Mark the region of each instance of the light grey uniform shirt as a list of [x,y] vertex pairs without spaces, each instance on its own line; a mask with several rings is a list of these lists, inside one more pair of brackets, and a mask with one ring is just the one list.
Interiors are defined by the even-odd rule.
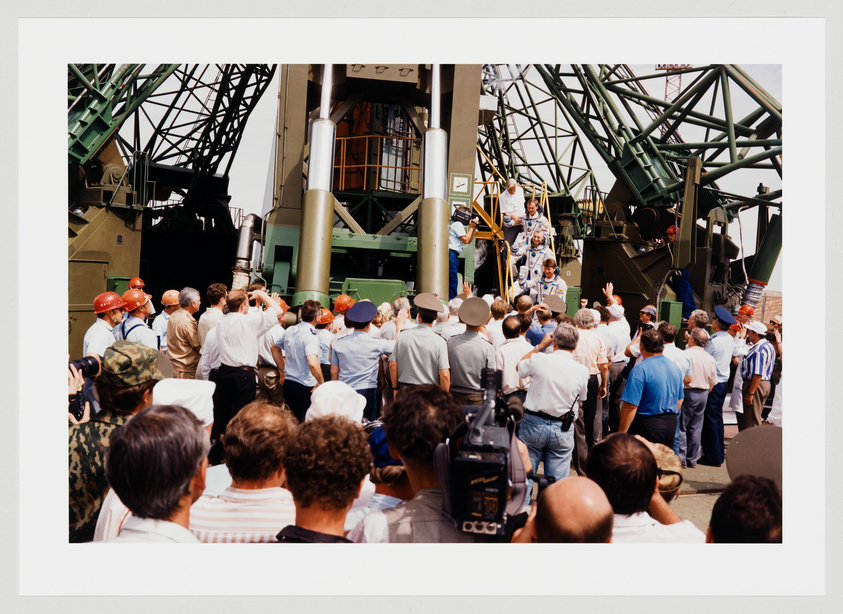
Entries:
[[467,330],[463,333],[450,338],[447,343],[449,362],[451,366],[451,378],[450,391],[459,393],[469,394],[482,392],[481,373],[483,368],[495,368],[494,346],[487,338],[474,331]]
[[397,369],[398,382],[405,384],[440,384],[439,371],[450,368],[447,345],[445,341],[428,326],[420,325],[414,328],[402,331],[395,341],[395,348],[389,360],[396,363]]

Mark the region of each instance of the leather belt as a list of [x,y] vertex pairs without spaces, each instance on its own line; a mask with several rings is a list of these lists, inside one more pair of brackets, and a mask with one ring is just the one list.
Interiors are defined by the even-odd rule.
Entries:
[[256,371],[255,367],[251,366],[240,366],[236,367],[228,365],[222,364],[219,366],[232,370],[246,370],[254,372]]
[[534,416],[549,420],[556,421],[560,421],[560,422],[564,419],[564,415],[556,417],[540,411],[535,411],[525,408],[524,410],[525,414]]

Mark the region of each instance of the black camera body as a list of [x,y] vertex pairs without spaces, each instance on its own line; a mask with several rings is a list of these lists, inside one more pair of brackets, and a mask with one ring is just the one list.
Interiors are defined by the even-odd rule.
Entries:
[[69,362],[69,367],[74,366],[81,374],[86,379],[95,376],[99,373],[100,367],[100,362],[94,356],[84,356],[86,357]]
[[514,436],[515,420],[501,397],[501,371],[484,369],[481,376],[486,384],[484,401],[481,407],[466,407],[466,419],[445,443],[438,445],[435,456],[435,464],[444,496],[444,511],[464,533],[499,536],[504,534],[507,516],[519,512],[526,493],[526,475]]
[[479,224],[480,218],[469,211],[464,209],[455,208],[452,214],[452,220],[460,222],[467,226],[474,219]]

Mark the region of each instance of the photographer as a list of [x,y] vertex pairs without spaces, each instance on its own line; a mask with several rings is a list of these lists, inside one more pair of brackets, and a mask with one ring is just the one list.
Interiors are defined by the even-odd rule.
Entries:
[[470,211],[465,207],[460,206],[455,209],[452,222],[449,228],[449,237],[448,241],[449,253],[449,301],[457,296],[458,290],[458,258],[464,247],[464,245],[468,245],[474,238],[479,221],[477,216],[472,217],[468,223],[470,228],[467,231],[463,222],[456,218],[464,218],[470,216]]
[[[84,370],[77,369],[76,364],[80,361],[74,361],[69,363],[68,376],[68,391],[69,403],[68,420],[69,424],[78,424],[90,421],[91,403],[83,398],[83,388],[85,381]],[[99,365],[97,360],[97,371]]]
[[104,352],[100,374],[96,378],[96,386],[102,409],[92,420],[69,427],[69,510],[70,542],[92,541],[97,517],[108,487],[104,472],[104,454],[113,433],[125,423],[131,415],[150,404],[152,399],[152,389],[156,382],[164,378],[159,365],[159,352],[138,343],[118,340]]

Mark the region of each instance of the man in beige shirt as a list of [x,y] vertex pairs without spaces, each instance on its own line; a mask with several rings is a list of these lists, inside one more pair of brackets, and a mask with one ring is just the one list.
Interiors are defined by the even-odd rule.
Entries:
[[201,300],[198,290],[190,287],[184,287],[179,294],[179,309],[172,314],[167,324],[167,334],[168,354],[174,369],[174,377],[182,379],[194,379],[200,358],[200,341],[198,331],[198,324],[193,316],[200,308]]
[[598,400],[606,397],[606,384],[608,380],[609,363],[606,346],[596,330],[597,323],[590,309],[580,309],[573,318],[579,333],[579,338],[576,349],[572,353],[574,360],[587,367],[589,371],[588,392],[586,399],[580,399],[580,408],[575,425],[575,453],[573,457],[573,466],[579,475],[584,475],[587,455],[593,446],[600,442],[602,435],[602,410],[597,412]]

